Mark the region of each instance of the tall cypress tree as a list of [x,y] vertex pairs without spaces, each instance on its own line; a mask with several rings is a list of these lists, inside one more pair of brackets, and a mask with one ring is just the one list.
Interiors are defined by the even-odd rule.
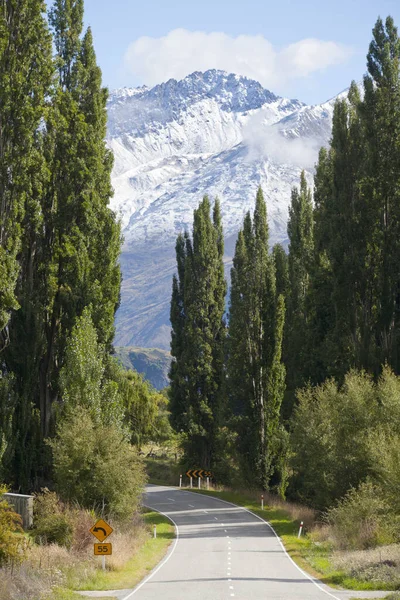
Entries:
[[226,287],[223,271],[223,236],[219,204],[215,203],[212,221],[210,201],[206,196],[194,212],[193,235],[192,241],[187,234],[185,240],[180,236],[177,243],[178,278],[174,278],[171,308],[172,340],[171,348],[175,361],[170,370],[173,420],[188,435],[188,443],[186,449],[186,457],[189,464],[209,468],[214,468],[218,460],[218,434],[222,408],[224,384],[223,353],[225,339],[224,302]]
[[268,252],[268,227],[265,201],[260,187],[257,194],[253,221],[248,213],[245,218],[243,228],[238,237],[231,276],[232,285],[231,294],[229,328],[229,349],[228,372],[230,406],[238,418],[238,442],[243,471],[248,480],[266,489],[269,484],[273,461],[273,444],[279,421],[279,413],[284,391],[284,367],[281,360],[284,317],[284,300],[282,295],[277,296],[275,270],[273,259]]

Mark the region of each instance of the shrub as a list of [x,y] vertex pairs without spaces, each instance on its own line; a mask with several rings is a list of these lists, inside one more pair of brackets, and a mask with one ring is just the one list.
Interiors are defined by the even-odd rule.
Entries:
[[20,516],[14,512],[7,502],[3,499],[3,495],[7,491],[5,486],[0,486],[0,566],[8,563],[8,562],[22,559],[24,548],[24,538],[20,535],[22,532],[22,520]]
[[73,523],[70,515],[67,509],[60,501],[56,493],[51,492],[46,488],[41,493],[35,496],[34,505],[34,529],[33,534],[36,542],[43,544],[50,544],[54,543],[69,548],[73,539]]
[[[298,392],[298,404],[291,423],[291,467],[293,471],[288,492],[291,496],[322,511],[344,496],[350,488],[356,488],[370,476],[375,483],[382,485],[389,480],[394,493],[393,500],[400,495],[400,480],[397,467],[400,456],[400,378],[396,376],[386,367],[376,384],[372,377],[362,372],[352,371],[347,374],[343,385],[339,387],[333,379],[317,387],[308,387]],[[381,441],[387,439],[384,457],[381,452]]]
[[390,506],[382,497],[380,489],[369,481],[360,485],[358,489],[351,489],[337,505],[328,510],[325,516],[326,520],[330,526],[332,535],[336,543],[340,548],[351,549],[363,549],[372,548],[380,544],[390,543],[396,540],[393,528],[393,521]]
[[114,424],[106,425],[95,423],[88,409],[77,406],[73,414],[69,414],[60,422],[56,438],[49,442],[53,450],[55,475],[58,491],[64,500],[78,503],[82,506],[119,519],[126,519],[132,516],[139,502],[145,479],[143,466],[136,450],[128,443],[120,429]]

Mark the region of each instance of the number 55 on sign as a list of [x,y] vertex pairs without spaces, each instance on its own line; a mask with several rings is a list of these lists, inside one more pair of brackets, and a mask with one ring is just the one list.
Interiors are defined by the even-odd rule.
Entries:
[[112,544],[110,543],[95,543],[94,546],[94,555],[102,555],[100,556],[112,555]]

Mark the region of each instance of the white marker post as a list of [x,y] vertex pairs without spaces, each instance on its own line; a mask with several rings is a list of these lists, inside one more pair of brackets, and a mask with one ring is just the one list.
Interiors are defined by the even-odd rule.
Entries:
[[102,558],[102,570],[105,571],[106,569],[106,556],[103,555]]
[[192,476],[191,478],[190,476],[190,488],[194,487],[193,486]]
[[182,485],[182,473],[180,476],[179,486],[181,489]]
[[153,534],[154,538],[157,538],[157,534],[156,525],[155,523],[153,529]]
[[207,477],[206,480],[207,486],[207,490],[209,490],[209,477]]
[[303,521],[301,521],[301,522],[298,534],[298,538],[300,538],[302,533],[303,525]]
[[265,496],[261,495],[261,509],[264,510],[264,497]]
[[198,477],[198,489],[201,489],[201,479],[202,478]]

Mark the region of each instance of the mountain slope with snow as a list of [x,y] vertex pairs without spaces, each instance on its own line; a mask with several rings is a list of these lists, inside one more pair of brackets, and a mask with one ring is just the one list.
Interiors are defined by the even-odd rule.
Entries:
[[214,70],[204,73],[195,72],[181,81],[171,80],[153,88],[121,89],[111,94],[108,105],[109,124],[107,141],[115,156],[113,175],[114,197],[110,204],[121,220],[125,242],[121,262],[123,273],[121,305],[117,315],[116,345],[169,348],[169,308],[171,281],[174,270],[174,245],[177,234],[192,223],[193,211],[205,194],[220,198],[226,239],[226,265],[229,270],[236,234],[242,223],[244,214],[253,208],[257,187],[262,186],[267,202],[271,242],[285,241],[288,207],[292,185],[298,185],[301,169],[305,168],[310,180],[319,147],[329,142],[334,101],[310,108],[299,101],[278,97],[256,82],[243,77]]

